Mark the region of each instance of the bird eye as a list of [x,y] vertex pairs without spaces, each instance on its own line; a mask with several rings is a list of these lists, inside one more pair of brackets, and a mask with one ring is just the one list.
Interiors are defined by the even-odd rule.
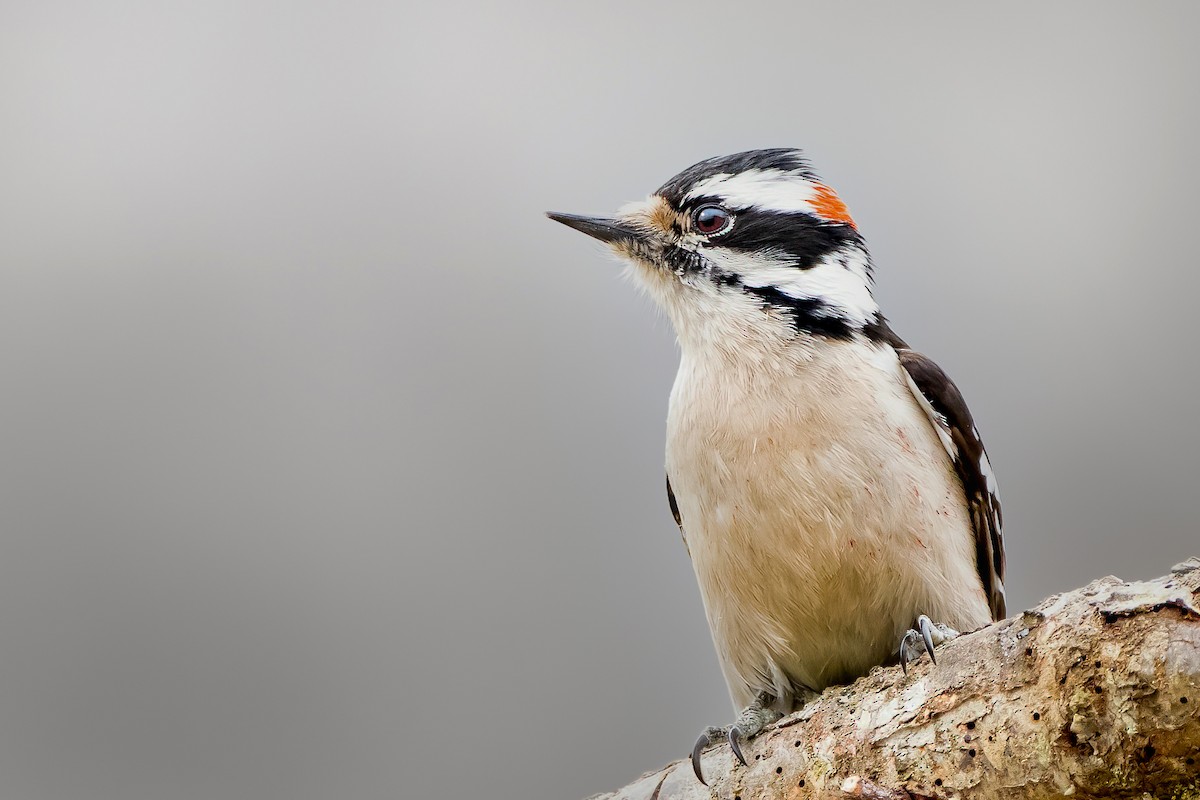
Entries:
[[710,205],[699,208],[694,215],[695,228],[701,233],[707,235],[713,235],[724,231],[732,224],[733,218],[732,214],[719,206]]

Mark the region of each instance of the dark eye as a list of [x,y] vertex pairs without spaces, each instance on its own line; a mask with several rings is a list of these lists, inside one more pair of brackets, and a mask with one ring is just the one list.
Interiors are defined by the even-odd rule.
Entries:
[[733,218],[732,214],[719,206],[710,205],[702,207],[695,212],[694,219],[696,229],[701,233],[708,235],[719,233],[725,230],[732,224]]

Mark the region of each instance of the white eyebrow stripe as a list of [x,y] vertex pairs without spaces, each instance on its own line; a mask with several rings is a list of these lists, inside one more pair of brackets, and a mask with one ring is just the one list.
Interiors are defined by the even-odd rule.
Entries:
[[754,169],[736,174],[722,173],[699,182],[684,197],[689,200],[707,196],[718,197],[733,208],[756,208],[769,211],[813,213],[812,201],[816,194],[815,183],[795,174],[775,169],[760,170]]

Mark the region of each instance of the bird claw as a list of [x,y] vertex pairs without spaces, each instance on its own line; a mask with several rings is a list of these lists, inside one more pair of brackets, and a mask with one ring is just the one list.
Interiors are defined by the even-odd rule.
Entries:
[[704,730],[695,743],[692,750],[691,755],[692,765],[696,776],[700,783],[706,786],[708,785],[702,773],[701,764],[701,755],[704,748],[717,741],[727,734],[723,728],[710,727]]
[[748,766],[747,761],[742,752],[740,745],[740,741],[743,736],[737,724],[730,727],[728,734],[728,741],[732,751],[743,766]]
[[706,728],[697,740],[692,749],[691,758],[694,772],[701,783],[707,786],[701,767],[701,754],[705,747],[723,740],[727,741],[734,755],[743,766],[749,766],[741,746],[743,742],[757,735],[768,723],[777,719],[782,715],[770,707],[774,699],[769,696],[760,694],[751,705],[742,710],[735,724],[725,728],[717,727]]
[[923,643],[932,663],[936,666],[936,659],[932,634],[933,626],[929,618],[922,614],[918,619],[918,625]]
[[920,652],[910,655],[910,651],[916,650],[918,646],[929,654],[932,663],[936,664],[935,646],[958,636],[958,632],[943,624],[935,624],[927,616],[922,614],[917,618],[917,628],[908,630],[901,639],[899,650],[899,660],[902,670],[906,675],[908,663],[919,658]]

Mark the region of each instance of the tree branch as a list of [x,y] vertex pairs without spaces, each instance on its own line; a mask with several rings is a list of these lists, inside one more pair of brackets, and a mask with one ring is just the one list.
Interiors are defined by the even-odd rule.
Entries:
[[1109,576],[1077,590],[1050,598],[1033,610],[962,636],[939,649],[937,666],[923,658],[905,678],[897,667],[878,668],[848,687],[836,687],[743,746],[750,767],[736,765],[726,745],[705,752],[705,770],[712,787],[698,783],[686,758],[645,776],[619,791],[593,800],[819,799],[914,800],[921,798],[1048,798],[1069,795],[1093,798],[1200,798],[1200,559],[1193,558],[1154,581],[1126,583]]

